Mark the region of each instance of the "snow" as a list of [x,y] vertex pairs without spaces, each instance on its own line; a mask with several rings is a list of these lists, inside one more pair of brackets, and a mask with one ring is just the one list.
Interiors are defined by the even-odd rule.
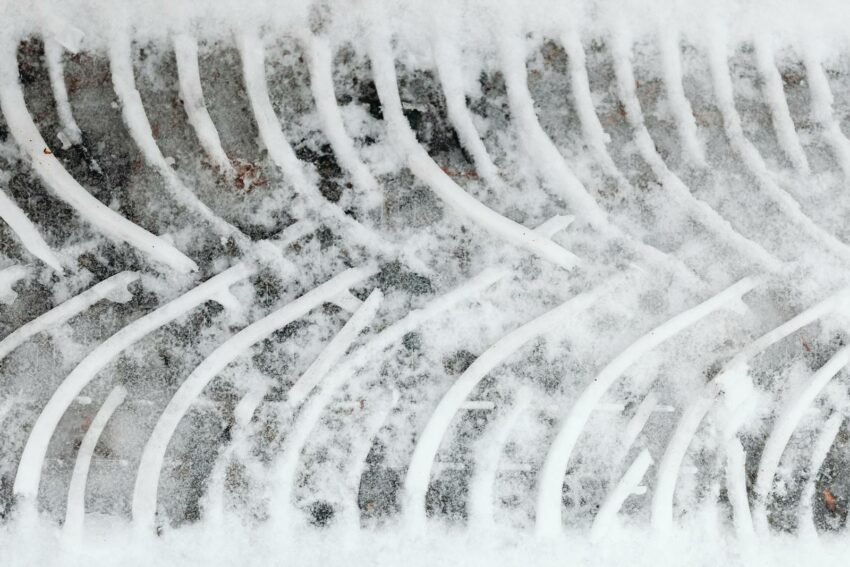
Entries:
[[845,558],[848,502],[848,307],[850,58],[847,2],[615,0],[280,0],[0,1],[0,427],[0,564],[410,565],[614,565],[788,565],[832,563]]

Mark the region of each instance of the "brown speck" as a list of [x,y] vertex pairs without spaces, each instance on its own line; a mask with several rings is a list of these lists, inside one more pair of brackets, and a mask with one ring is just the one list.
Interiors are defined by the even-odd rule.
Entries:
[[806,337],[801,337],[801,343],[805,351],[808,353],[812,350],[810,345],[805,338]]
[[836,500],[828,488],[823,490],[822,494],[825,506],[830,512],[835,512],[836,508]]
[[234,170],[234,184],[236,188],[249,194],[255,187],[261,187],[267,184],[267,179],[263,177],[259,168],[254,164],[248,161],[239,159],[230,159]]
[[477,179],[478,175],[476,171],[472,169],[470,170],[460,171],[447,167],[441,167],[441,170],[447,175],[454,178],[460,177],[464,178]]
[[46,155],[50,155],[53,153],[49,148],[45,147],[43,150],[43,153]]

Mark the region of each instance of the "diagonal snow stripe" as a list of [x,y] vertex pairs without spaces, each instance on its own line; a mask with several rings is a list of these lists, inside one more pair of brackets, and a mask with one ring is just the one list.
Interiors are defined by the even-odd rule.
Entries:
[[433,160],[417,141],[403,113],[395,72],[392,50],[388,40],[376,27],[371,35],[369,50],[374,82],[382,105],[382,111],[391,137],[405,154],[411,172],[433,190],[435,194],[457,213],[516,246],[524,249],[541,258],[568,269],[577,265],[580,261],[575,255],[548,239],[535,234],[529,229],[501,215],[475,199],[454,182]]
[[10,132],[23,151],[30,157],[32,167],[56,195],[76,210],[79,215],[97,229],[112,239],[127,242],[156,261],[184,273],[197,270],[197,265],[173,246],[123,217],[90,195],[64,168],[52,153],[39,132],[26,106],[19,80],[15,44],[7,42],[0,57],[0,105]]
[[581,394],[562,423],[556,436],[549,449],[540,471],[537,493],[536,528],[539,536],[550,537],[559,534],[561,530],[561,498],[564,479],[575,446],[594,408],[617,379],[633,364],[647,353],[685,329],[693,325],[714,312],[723,309],[735,308],[740,304],[742,296],[758,285],[757,279],[744,278],[732,286],[696,306],[677,315],[640,337],[607,365],[589,384]]
[[468,512],[468,522],[471,527],[486,530],[494,525],[495,516],[493,506],[494,494],[493,490],[500,461],[511,433],[520,417],[530,406],[530,393],[522,388],[517,394],[513,407],[503,416],[498,417],[493,429],[481,441],[474,460],[475,464],[473,475],[469,483]]
[[555,215],[542,223],[535,228],[534,231],[548,238],[552,237],[559,232],[569,227],[574,222],[575,217],[568,215]]
[[733,510],[733,520],[738,537],[742,539],[750,539],[754,534],[752,517],[747,492],[745,463],[746,465],[746,454],[737,438],[733,437],[726,447],[726,483],[728,496]]
[[65,83],[63,63],[63,47],[55,40],[49,37],[44,39],[44,54],[47,65],[49,77],[59,119],[64,134],[70,143],[79,145],[82,141],[82,134],[74,118],[71,108]]
[[82,537],[85,512],[85,495],[89,469],[94,452],[101,435],[113,413],[124,400],[127,393],[123,386],[116,386],[110,393],[95,416],[84,436],[77,455],[69,486],[65,519],[63,526],[64,533],[72,541],[78,540]]
[[345,353],[364,328],[369,325],[374,318],[383,299],[383,295],[379,289],[375,289],[361,306],[327,345],[320,354],[294,384],[287,393],[287,402],[293,407],[299,407],[318,383],[330,370]]
[[643,449],[635,459],[615,487],[606,496],[600,507],[592,525],[590,537],[592,541],[597,542],[610,530],[617,519],[617,515],[626,499],[634,493],[653,461],[648,449]]
[[380,254],[391,256],[400,254],[403,261],[416,270],[425,273],[431,273],[430,269],[414,256],[387,243],[375,232],[349,217],[337,206],[329,206],[316,187],[307,179],[302,165],[283,133],[280,123],[270,100],[265,72],[265,46],[257,35],[251,32],[244,32],[239,36],[237,41],[241,59],[245,86],[259,131],[261,139],[273,161],[292,185],[296,192],[304,198],[311,212],[347,231],[351,237]]
[[85,291],[71,298],[18,328],[0,341],[0,361],[34,335],[49,330],[58,326],[102,300],[107,299],[118,302],[123,302],[129,299],[128,285],[139,279],[139,274],[132,272],[122,272],[97,284]]
[[161,152],[153,135],[139,91],[136,89],[131,50],[131,39],[129,35],[114,34],[109,43],[108,54],[113,86],[121,105],[123,119],[132,138],[141,151],[146,161],[156,168],[163,177],[174,199],[189,210],[198,214],[224,235],[233,237],[244,248],[250,247],[250,240],[238,229],[220,217],[201,201],[195,195],[178,177]]
[[658,409],[658,398],[655,393],[651,392],[644,397],[644,398],[638,406],[632,417],[627,424],[620,445],[618,462],[622,462],[626,457],[651,416]]
[[487,269],[469,280],[459,287],[433,300],[421,308],[410,312],[403,318],[385,329],[362,346],[354,351],[321,380],[315,389],[315,393],[302,407],[297,419],[285,441],[285,447],[277,468],[279,492],[276,500],[284,507],[290,507],[292,489],[295,484],[297,469],[301,453],[313,429],[318,422],[324,410],[332,400],[334,393],[365,366],[377,360],[387,348],[397,343],[408,333],[415,330],[426,321],[454,307],[460,302],[473,298],[508,274],[507,270]]
[[814,523],[812,502],[815,496],[816,484],[820,470],[831,448],[837,437],[845,418],[843,414],[836,411],[824,424],[814,444],[803,488],[800,496],[798,518],[798,530],[807,535],[815,535],[817,531]]
[[690,190],[678,176],[669,169],[657,151],[655,144],[646,128],[641,107],[634,89],[635,80],[631,62],[632,54],[628,37],[624,31],[611,38],[611,48],[618,93],[625,110],[627,121],[634,131],[634,140],[640,154],[674,200],[691,214],[704,226],[739,253],[754,261],[767,270],[776,271],[782,264],[759,244],[741,235],[728,222],[706,203],[695,198]]
[[346,290],[333,299],[333,303],[340,307],[342,309],[351,313],[355,313],[363,303],[360,299],[353,295],[350,291]]
[[706,167],[705,150],[697,132],[697,127],[692,108],[684,92],[680,46],[680,37],[678,31],[669,27],[669,23],[665,23],[664,29],[659,31],[659,43],[663,80],[667,96],[667,101],[683,144],[683,150],[692,163],[699,167]]
[[810,174],[809,164],[793,122],[785,95],[781,76],[774,60],[774,50],[771,39],[767,36],[758,34],[754,42],[756,63],[760,75],[763,81],[763,92],[770,110],[776,136],[783,151],[794,167],[806,176]]
[[341,112],[334,93],[332,69],[332,54],[326,40],[316,36],[308,35],[303,37],[302,42],[306,53],[310,76],[310,85],[318,116],[325,134],[341,166],[350,174],[355,185],[367,200],[367,209],[379,205],[381,200],[379,184],[366,165],[358,156],[353,141],[346,131]]
[[251,276],[254,271],[243,264],[239,264],[213,277],[163,306],[129,324],[102,343],[84,358],[64,380],[55,391],[39,416],[27,440],[18,468],[13,490],[15,494],[34,503],[38,493],[42,468],[50,440],[60,420],[75,398],[107,365],[125,350],[154,331],[173,321],[207,301],[214,301],[228,290],[230,286]]
[[440,34],[435,41],[432,48],[438,75],[444,95],[448,117],[464,148],[472,156],[478,175],[492,187],[499,187],[503,185],[500,179],[496,166],[492,161],[468,110],[463,85],[460,69],[460,63],[461,57],[451,40]]
[[32,254],[58,273],[62,274],[62,267],[55,255],[33,224],[11,198],[10,198],[0,189],[0,217],[16,234],[21,244]]
[[357,268],[351,268],[322,284],[269,315],[245,328],[218,347],[198,365],[180,386],[159,418],[144,448],[138,470],[133,497],[132,509],[133,521],[141,527],[153,527],[155,521],[158,486],[163,461],[171,439],[183,417],[204,389],[222,370],[257,343],[263,340],[282,327],[303,316],[313,309],[330,300],[341,292],[371,276],[376,270],[373,265]]
[[29,273],[29,268],[22,266],[16,265],[0,270],[0,304],[10,304],[14,302],[17,297],[17,293],[12,288],[14,284],[26,277]]
[[850,141],[841,130],[839,122],[835,116],[833,108],[833,97],[828,80],[821,63],[813,48],[806,48],[803,54],[804,64],[811,96],[812,112],[812,117],[823,129],[826,140],[831,147],[840,166],[845,176],[850,177]]
[[716,398],[722,395],[731,397],[730,403],[747,395],[752,386],[748,373],[749,360],[792,333],[822,317],[836,311],[847,312],[850,307],[850,288],[845,288],[768,332],[749,344],[727,363],[718,375],[709,382],[684,411],[671,437],[659,466],[652,507],[652,524],[654,529],[661,532],[669,531],[673,521],[673,498],[679,473],[688,448],[702,421],[713,405]]
[[807,409],[831,380],[850,363],[850,345],[839,350],[807,380],[794,391],[789,392],[784,405],[778,414],[763,449],[754,488],[755,501],[753,514],[756,528],[761,533],[767,532],[767,499],[774,483],[774,478],[783,453],[794,432]]
[[735,152],[740,156],[746,168],[750,170],[766,195],[788,219],[807,235],[825,248],[832,254],[842,260],[850,260],[850,247],[816,224],[803,213],[798,202],[789,194],[774,182],[767,167],[758,151],[745,136],[739,115],[734,105],[733,86],[729,71],[725,39],[717,38],[708,45],[709,64],[717,105],[722,117],[726,136]]
[[431,478],[433,464],[443,439],[460,407],[474,389],[493,369],[502,364],[531,340],[550,332],[569,321],[570,317],[599,301],[610,288],[612,283],[621,279],[615,278],[590,291],[576,296],[505,335],[481,354],[453,384],[440,400],[418,438],[405,478],[403,509],[408,525],[415,530],[423,530],[426,519],[426,497]]
[[193,128],[200,143],[207,155],[222,172],[228,173],[234,171],[223,148],[218,133],[206,107],[200,76],[198,57],[198,45],[195,38],[185,33],[177,33],[173,39],[173,44],[176,61],[180,95],[190,124]]

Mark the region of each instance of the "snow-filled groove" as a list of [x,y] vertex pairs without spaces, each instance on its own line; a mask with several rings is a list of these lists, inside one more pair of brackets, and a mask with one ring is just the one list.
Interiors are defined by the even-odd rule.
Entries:
[[813,446],[804,487],[801,493],[798,515],[799,528],[801,532],[810,536],[816,534],[816,529],[813,514],[813,506],[812,502],[815,496],[817,476],[822,467],[830,449],[834,443],[845,418],[840,412],[834,412],[824,424]]
[[85,494],[89,471],[93,454],[101,435],[113,413],[126,397],[126,389],[122,386],[116,386],[110,393],[93,419],[79,448],[68,490],[65,519],[63,529],[69,538],[78,539],[82,536],[83,525],[85,513]]
[[609,138],[606,134],[595,110],[591,93],[584,49],[579,36],[573,31],[564,32],[561,40],[568,55],[568,61],[574,101],[583,132],[589,144],[598,155],[598,158],[607,172],[618,177],[621,175],[607,149]]
[[291,508],[291,493],[301,452],[322,413],[336,391],[340,387],[376,355],[432,317],[453,307],[472,293],[482,291],[502,278],[506,274],[498,271],[486,271],[471,279],[463,286],[431,302],[423,308],[412,312],[399,321],[387,328],[345,359],[316,386],[314,395],[306,402],[292,428],[292,437],[287,439],[277,471],[282,484],[278,503],[287,509]]
[[534,236],[530,230],[492,210],[469,195],[444,172],[418,143],[404,116],[398,90],[390,41],[376,30],[370,42],[369,51],[375,84],[392,138],[406,155],[410,170],[457,212],[480,224],[490,231],[510,242],[560,266],[569,269],[574,267],[580,261],[575,255],[550,240]]
[[[624,107],[625,116],[634,131],[635,141],[639,151],[661,183],[671,194],[674,199],[689,210],[699,221],[743,254],[755,261],[764,268],[770,270],[777,270],[780,264],[778,259],[767,251],[759,244],[742,235],[706,203],[694,199],[690,191],[678,176],[668,168],[659,154],[644,122],[642,109],[634,91],[635,80],[631,62],[631,43],[617,35],[612,40],[612,53],[618,92]],[[693,149],[695,160],[701,159]],[[675,80],[676,75],[672,74],[671,80]],[[683,127],[688,132],[688,127]]]
[[155,260],[181,272],[189,272],[197,269],[197,265],[181,252],[166,242],[116,213],[91,196],[62,166],[40,134],[27,109],[18,76],[14,49],[5,46],[0,57],[0,74],[3,84],[0,90],[0,107],[12,135],[19,146],[29,157],[33,168],[58,197],[73,207],[84,218],[102,232],[115,239],[127,242],[150,256]]
[[575,445],[593,409],[612,385],[627,369],[644,355],[681,331],[720,309],[737,308],[741,301],[741,297],[757,285],[757,281],[746,278],[702,303],[674,317],[640,337],[603,369],[583,391],[560,426],[557,434],[548,451],[541,469],[537,493],[536,523],[538,535],[551,537],[561,531],[561,491],[565,474]]
[[131,272],[122,272],[101,282],[19,327],[0,340],[0,361],[34,335],[48,330],[65,322],[103,299],[119,302],[128,302],[131,296],[128,286],[139,278],[139,274]]
[[352,268],[319,286],[287,305],[240,331],[205,358],[186,379],[169,402],[159,419],[142,453],[133,496],[133,519],[138,525],[153,527],[155,518],[157,489],[161,466],[170,440],[182,418],[209,382],[222,370],[253,345],[325,302],[374,273],[374,267]]
[[[136,88],[131,52],[132,46],[127,37],[119,33],[110,40],[108,54],[112,82],[122,110],[122,115],[131,136],[140,149],[146,160],[162,174],[175,200],[187,208],[196,212],[224,236],[233,236],[243,247],[248,245],[248,238],[236,228],[215,214],[208,206],[201,202],[177,176],[160,150],[155,139],[139,92]],[[191,99],[184,103],[194,116],[200,112],[197,100]],[[205,133],[200,140],[208,140],[209,135]],[[201,123],[201,119],[191,121]],[[181,92],[184,86],[181,82]]]
[[795,168],[804,174],[810,174],[810,167],[794,124],[783,89],[781,76],[774,60],[774,50],[771,39],[760,36],[755,39],[754,45],[756,61],[760,75],[764,83],[764,93],[770,110],[774,128],[779,142],[787,157]]
[[850,341],[850,233],[847,229],[850,103],[848,6],[728,1],[705,6],[686,2],[407,0],[249,2],[34,0],[0,4],[0,424],[0,561],[4,566],[133,564],[442,565],[694,565],[833,565],[847,556]]
[[442,397],[427,422],[417,441],[408,469],[404,486],[404,512],[412,530],[422,530],[425,522],[425,499],[431,475],[432,466],[440,445],[452,420],[463,402],[483,378],[497,366],[504,362],[525,344],[542,334],[553,331],[577,313],[603,298],[611,282],[606,282],[601,288],[574,297],[511,332],[495,343],[479,356]]
[[660,61],[663,71],[663,79],[665,91],[667,95],[671,113],[673,114],[677,130],[683,145],[683,150],[689,159],[696,165],[702,167],[706,166],[704,146],[699,137],[696,123],[691,105],[685,94],[682,81],[681,38],[677,30],[668,28],[659,32],[659,39]]
[[513,407],[500,418],[499,422],[483,440],[476,456],[476,467],[470,488],[469,501],[469,521],[472,528],[485,530],[495,525],[493,494],[500,459],[513,429],[521,416],[527,410],[530,403],[530,393],[524,389],[518,392]]
[[301,196],[306,200],[310,210],[322,220],[329,220],[340,226],[356,241],[383,255],[392,257],[397,255],[417,269],[427,271],[427,267],[401,249],[388,243],[372,230],[346,215],[337,207],[329,205],[322,197],[316,188],[307,178],[301,164],[292,147],[286,139],[270,99],[265,67],[265,45],[255,32],[243,31],[238,34],[237,42],[241,58],[243,78],[261,139],[272,160],[280,169]]
[[178,74],[180,92],[183,104],[187,114],[187,119],[194,129],[200,143],[210,159],[224,172],[232,173],[232,166],[221,144],[219,135],[207,109],[202,88],[198,60],[198,45],[195,38],[185,33],[181,33],[174,36],[173,42]]
[[590,538],[597,541],[601,539],[617,519],[616,517],[625,500],[631,495],[636,493],[639,484],[652,463],[652,457],[645,448],[632,463],[612,491],[605,497],[593,522]]
[[683,459],[702,421],[711,409],[717,398],[722,398],[725,407],[735,407],[752,394],[753,386],[749,373],[749,366],[751,359],[763,353],[766,349],[802,328],[825,316],[840,310],[845,311],[848,307],[848,290],[842,290],[819,303],[807,309],[750,343],[733,357],[702,390],[696,394],[680,418],[659,464],[659,471],[652,506],[652,522],[656,529],[663,532],[671,528],[673,520],[673,498]]
[[757,528],[763,531],[767,530],[766,509],[766,500],[772,488],[774,477],[784,450],[806,409],[835,375],[850,363],[850,348],[845,347],[834,354],[812,377],[806,384],[797,391],[789,392],[789,399],[784,408],[779,411],[774,425],[764,446],[759,466],[754,489],[755,493],[754,520]]
[[0,217],[11,229],[25,248],[36,257],[56,271],[61,273],[62,267],[57,257],[33,224],[15,203],[0,189]]
[[253,270],[242,263],[215,276],[149,314],[144,316],[117,332],[86,356],[62,382],[54,392],[47,404],[42,410],[28,437],[17,470],[14,487],[15,494],[29,501],[32,506],[38,492],[44,460],[50,440],[60,420],[73,400],[98,373],[125,350],[149,334],[208,301],[219,301],[228,294],[230,286],[250,276]]
[[812,116],[820,125],[823,130],[823,135],[835,154],[837,160],[845,176],[850,176],[850,140],[844,135],[834,114],[833,107],[834,98],[826,75],[824,71],[822,63],[817,56],[815,48],[807,47],[804,52],[803,57],[808,84],[812,100]]
[[56,41],[51,38],[46,38],[44,44],[45,56],[54,98],[63,132],[67,139],[67,143],[78,144],[82,142],[82,134],[74,118],[68,97],[63,64],[63,47]]
[[755,177],[759,186],[769,199],[790,222],[799,227],[808,236],[843,261],[850,259],[850,247],[819,226],[802,211],[798,202],[787,192],[775,183],[762,157],[751,141],[747,139],[743,131],[740,116],[735,106],[732,81],[730,76],[725,42],[722,37],[712,43],[707,54],[715,94],[727,137],[732,147]]
[[350,172],[354,182],[370,204],[377,205],[379,188],[377,181],[366,165],[358,156],[352,140],[346,132],[344,122],[334,94],[331,50],[325,39],[309,35],[302,40],[308,55],[308,63],[310,71],[310,86],[325,134],[342,166]]

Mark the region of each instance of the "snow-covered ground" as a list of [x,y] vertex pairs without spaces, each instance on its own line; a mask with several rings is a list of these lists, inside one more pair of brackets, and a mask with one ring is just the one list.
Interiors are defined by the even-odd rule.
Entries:
[[250,565],[547,564],[607,565],[828,564],[847,557],[849,324],[850,194],[850,4],[829,2],[552,1],[202,1],[4,0],[0,7],[0,565]]

